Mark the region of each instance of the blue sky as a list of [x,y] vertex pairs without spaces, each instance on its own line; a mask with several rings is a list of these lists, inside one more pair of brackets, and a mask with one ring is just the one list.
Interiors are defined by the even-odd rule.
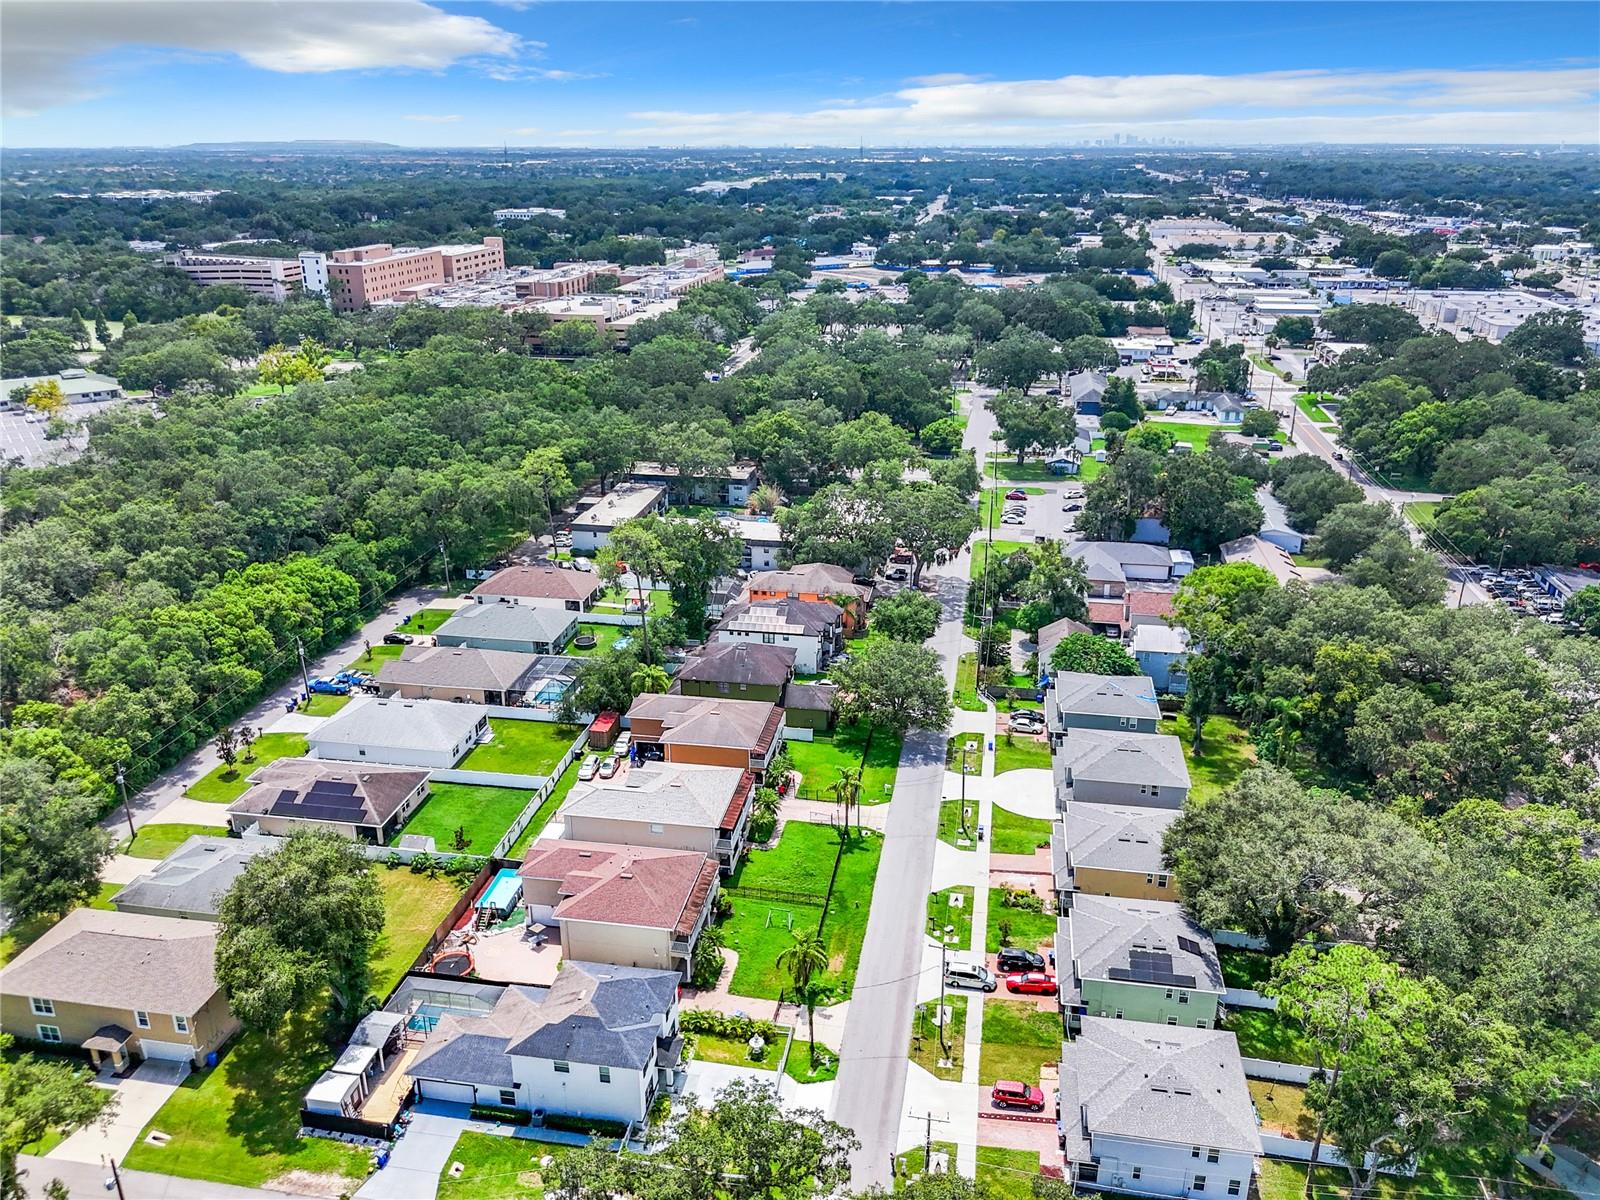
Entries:
[[959,4],[955,3],[428,3],[423,0],[7,0],[0,13],[7,146],[173,145],[192,141],[354,138],[418,145],[794,145],[1061,144],[1119,133],[1206,143],[1590,141],[1600,140],[1600,3]]

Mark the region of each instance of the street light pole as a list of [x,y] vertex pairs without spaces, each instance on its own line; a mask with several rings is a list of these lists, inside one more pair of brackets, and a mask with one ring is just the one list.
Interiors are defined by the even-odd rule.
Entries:
[[120,761],[116,767],[115,781],[118,788],[131,837],[136,837],[137,833],[132,817],[127,795],[124,770]]

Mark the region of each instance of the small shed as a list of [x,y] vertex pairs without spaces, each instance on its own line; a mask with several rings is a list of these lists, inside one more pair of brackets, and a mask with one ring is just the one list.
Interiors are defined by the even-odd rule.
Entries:
[[591,749],[608,749],[614,744],[621,730],[621,716],[616,710],[606,710],[597,715],[589,727],[588,740]]
[[362,1099],[362,1082],[359,1077],[334,1071],[328,1071],[318,1078],[305,1095],[304,1106],[307,1111],[351,1118],[358,1116]]

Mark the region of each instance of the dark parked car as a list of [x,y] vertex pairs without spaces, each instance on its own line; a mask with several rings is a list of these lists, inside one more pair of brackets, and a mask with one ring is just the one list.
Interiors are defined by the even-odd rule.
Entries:
[[382,640],[385,645],[409,645],[413,643],[414,638],[410,635],[393,632],[385,635]]
[[1000,950],[997,957],[998,969],[1003,973],[1040,971],[1045,967],[1045,960],[1039,953],[1016,947],[1005,947]]

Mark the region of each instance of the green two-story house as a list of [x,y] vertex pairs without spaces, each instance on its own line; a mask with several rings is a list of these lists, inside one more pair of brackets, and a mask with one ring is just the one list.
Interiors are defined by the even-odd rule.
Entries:
[[713,641],[703,646],[683,661],[672,686],[672,691],[689,696],[763,701],[779,705],[784,711],[785,737],[805,740],[834,726],[834,687],[829,684],[795,682],[796,649],[747,641]]
[[1188,918],[1178,903],[1095,896],[1074,893],[1068,915],[1057,921],[1056,956],[1061,1002],[1067,1029],[1077,1030],[1084,1015],[1196,1028],[1212,1028],[1226,987],[1214,943],[1208,933]]

